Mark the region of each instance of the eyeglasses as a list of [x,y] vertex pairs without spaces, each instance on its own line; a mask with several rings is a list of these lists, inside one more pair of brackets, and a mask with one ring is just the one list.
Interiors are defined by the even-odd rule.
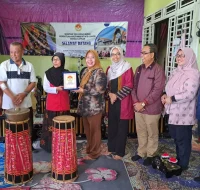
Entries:
[[146,55],[152,53],[150,52],[140,52],[141,55]]
[[177,53],[176,58],[184,58],[186,56],[182,54],[178,54]]
[[53,61],[60,61],[60,59],[58,58],[53,58]]
[[111,56],[120,56],[120,52],[119,52],[115,54],[113,53],[111,53]]

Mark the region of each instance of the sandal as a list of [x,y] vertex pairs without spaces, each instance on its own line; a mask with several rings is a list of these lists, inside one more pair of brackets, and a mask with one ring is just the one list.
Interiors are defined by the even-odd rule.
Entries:
[[113,159],[118,160],[122,160],[122,157],[117,155],[113,155]]
[[82,149],[81,152],[83,154],[87,154],[87,153],[86,149]]

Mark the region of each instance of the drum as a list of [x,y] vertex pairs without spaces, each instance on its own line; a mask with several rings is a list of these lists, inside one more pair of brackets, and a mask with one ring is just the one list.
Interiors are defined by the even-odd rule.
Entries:
[[[28,123],[29,119],[24,117],[25,120],[21,121],[10,121],[8,118],[12,115],[8,109],[5,113],[10,113],[9,117],[7,117],[6,121],[5,140],[5,180],[7,183],[14,184],[22,184],[32,179],[33,173],[32,148],[31,150],[31,139],[29,129],[29,125]],[[24,108],[22,113],[16,113],[19,115],[24,114]],[[29,112],[29,108],[25,111]],[[14,115],[14,119],[16,117],[15,116],[16,112]],[[19,118],[24,118],[20,116],[19,116]],[[18,112],[20,112],[19,109]],[[7,114],[5,115],[8,116]],[[28,113],[27,116],[28,118]]]
[[12,108],[10,109],[9,109],[5,111],[6,117],[9,121],[13,121],[15,122],[19,121],[23,121],[29,118],[29,116],[30,110],[26,108]]
[[54,125],[52,129],[52,175],[51,173],[52,178],[56,180],[56,181],[71,182],[75,180],[78,176],[77,167],[77,154],[76,143],[75,122],[75,118],[72,116],[63,115],[61,116],[57,116],[53,118]]

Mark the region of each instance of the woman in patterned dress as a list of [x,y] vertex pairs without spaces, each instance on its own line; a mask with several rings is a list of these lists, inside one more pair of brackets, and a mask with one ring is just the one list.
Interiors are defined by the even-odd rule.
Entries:
[[100,156],[101,150],[101,123],[102,115],[105,109],[105,105],[104,94],[106,87],[107,81],[106,76],[100,64],[100,61],[98,57],[98,53],[94,50],[89,50],[86,54],[85,58],[86,60],[86,64],[87,68],[83,72],[81,76],[81,81],[79,89],[74,92],[79,93],[79,101],[78,106],[77,113],[81,115],[83,119],[84,132],[85,132],[87,140],[86,151],[87,155],[83,159],[89,160],[96,159]]

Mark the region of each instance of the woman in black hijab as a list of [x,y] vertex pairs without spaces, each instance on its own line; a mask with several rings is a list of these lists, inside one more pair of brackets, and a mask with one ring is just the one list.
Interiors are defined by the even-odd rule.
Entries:
[[65,57],[63,53],[55,53],[52,58],[53,66],[45,72],[44,76],[43,85],[44,90],[47,94],[46,105],[46,109],[44,117],[42,132],[41,137],[40,146],[48,152],[51,152],[52,142],[52,129],[53,123],[52,119],[56,116],[61,115],[65,115],[69,114],[70,107],[69,92],[65,90],[63,90],[63,72],[64,72],[68,71],[64,69],[65,65]]

